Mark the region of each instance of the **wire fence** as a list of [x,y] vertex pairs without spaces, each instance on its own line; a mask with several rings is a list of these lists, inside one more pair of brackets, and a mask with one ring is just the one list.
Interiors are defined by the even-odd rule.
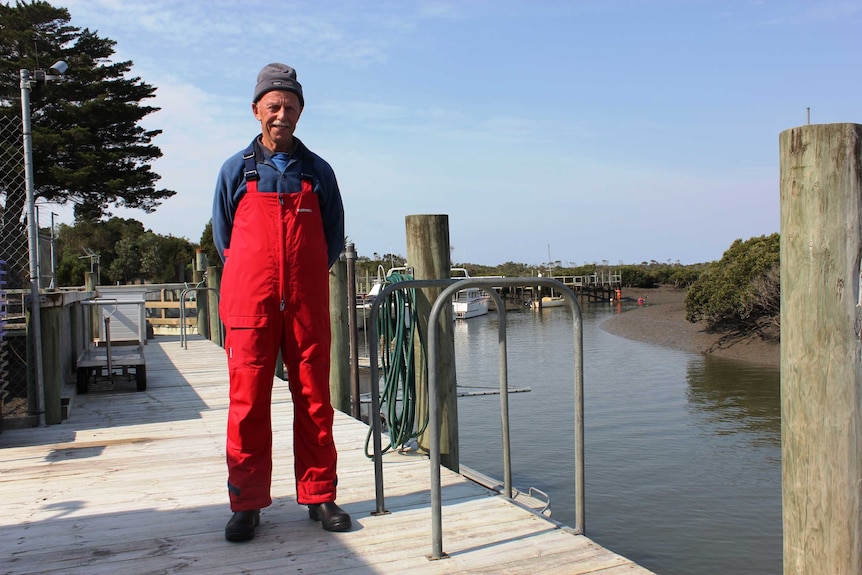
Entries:
[[0,259],[5,260],[7,267],[7,290],[29,289],[29,261],[25,212],[11,213],[6,208],[26,205],[26,192],[21,122],[19,117],[0,117],[0,192],[0,214],[2,214],[2,236],[0,236]]
[[8,346],[8,368],[0,373],[7,381],[0,381],[0,390],[5,386],[5,399],[2,403],[2,418],[31,414],[34,407],[28,393],[28,360],[24,296],[30,290],[29,259],[26,218],[24,211],[19,206],[26,206],[26,185],[21,121],[20,117],[0,117],[0,259],[6,262],[5,286],[6,298],[5,336]]
[[8,355],[6,333],[6,294],[5,287],[6,269],[5,262],[0,258],[0,430],[2,430],[2,418],[6,399],[9,393],[7,389],[9,381],[8,374]]

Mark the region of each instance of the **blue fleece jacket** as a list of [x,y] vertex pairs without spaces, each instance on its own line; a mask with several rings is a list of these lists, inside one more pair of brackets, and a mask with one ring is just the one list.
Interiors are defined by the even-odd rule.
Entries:
[[[306,148],[302,142],[296,139],[297,145],[289,160],[284,172],[280,172],[271,159],[271,153],[261,146],[259,135],[253,142],[257,171],[259,175],[258,189],[263,192],[298,193],[301,189],[301,178],[303,171],[313,173],[313,190],[319,201],[327,246],[330,268],[337,260],[344,247],[344,216],[342,199],[333,169],[326,161]],[[214,243],[223,262],[225,249],[229,248],[234,218],[240,200],[247,190],[244,172],[243,150],[230,157],[223,165],[219,174],[214,197],[212,216],[212,227]],[[303,161],[312,163],[310,167],[303,167]]]

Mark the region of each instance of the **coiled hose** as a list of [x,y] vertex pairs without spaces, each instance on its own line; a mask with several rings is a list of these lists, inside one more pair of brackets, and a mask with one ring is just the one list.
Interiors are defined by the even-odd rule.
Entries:
[[[418,335],[415,290],[406,288],[389,293],[379,307],[378,331],[382,380],[380,401],[381,411],[388,428],[389,444],[383,447],[383,453],[404,445],[424,432],[427,425],[427,412],[423,421],[417,425],[416,416],[417,406],[416,381],[415,342]],[[410,275],[392,272],[386,278],[389,284],[414,279]],[[370,427],[365,442],[365,453],[368,458],[374,457],[368,450],[372,432]],[[424,343],[420,347],[424,358],[425,348]]]

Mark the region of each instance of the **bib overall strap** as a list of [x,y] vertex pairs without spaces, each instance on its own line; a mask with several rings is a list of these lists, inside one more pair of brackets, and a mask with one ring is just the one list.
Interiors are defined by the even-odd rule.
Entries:
[[[247,190],[253,193],[257,191],[257,182],[260,178],[259,174],[256,168],[256,161],[255,157],[254,142],[243,152],[242,156],[244,165],[244,178],[246,182]],[[312,193],[314,176],[311,166],[312,162],[307,158],[303,156],[302,161],[301,186],[301,191]]]
[[256,168],[256,164],[254,146],[253,143],[243,152],[244,172],[244,176],[246,183],[247,192],[256,193],[257,191],[257,182],[260,178]]

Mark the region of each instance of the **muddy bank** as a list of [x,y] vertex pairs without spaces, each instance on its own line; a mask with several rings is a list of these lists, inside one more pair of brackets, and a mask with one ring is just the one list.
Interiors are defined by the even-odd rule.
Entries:
[[644,297],[644,305],[609,318],[601,326],[610,333],[631,339],[649,342],[693,353],[706,353],[731,359],[778,367],[780,363],[780,344],[765,341],[758,337],[741,337],[733,335],[709,333],[702,322],[692,324],[685,319],[684,291],[665,286],[653,289],[641,289],[629,288],[623,290],[623,298],[635,300]]

